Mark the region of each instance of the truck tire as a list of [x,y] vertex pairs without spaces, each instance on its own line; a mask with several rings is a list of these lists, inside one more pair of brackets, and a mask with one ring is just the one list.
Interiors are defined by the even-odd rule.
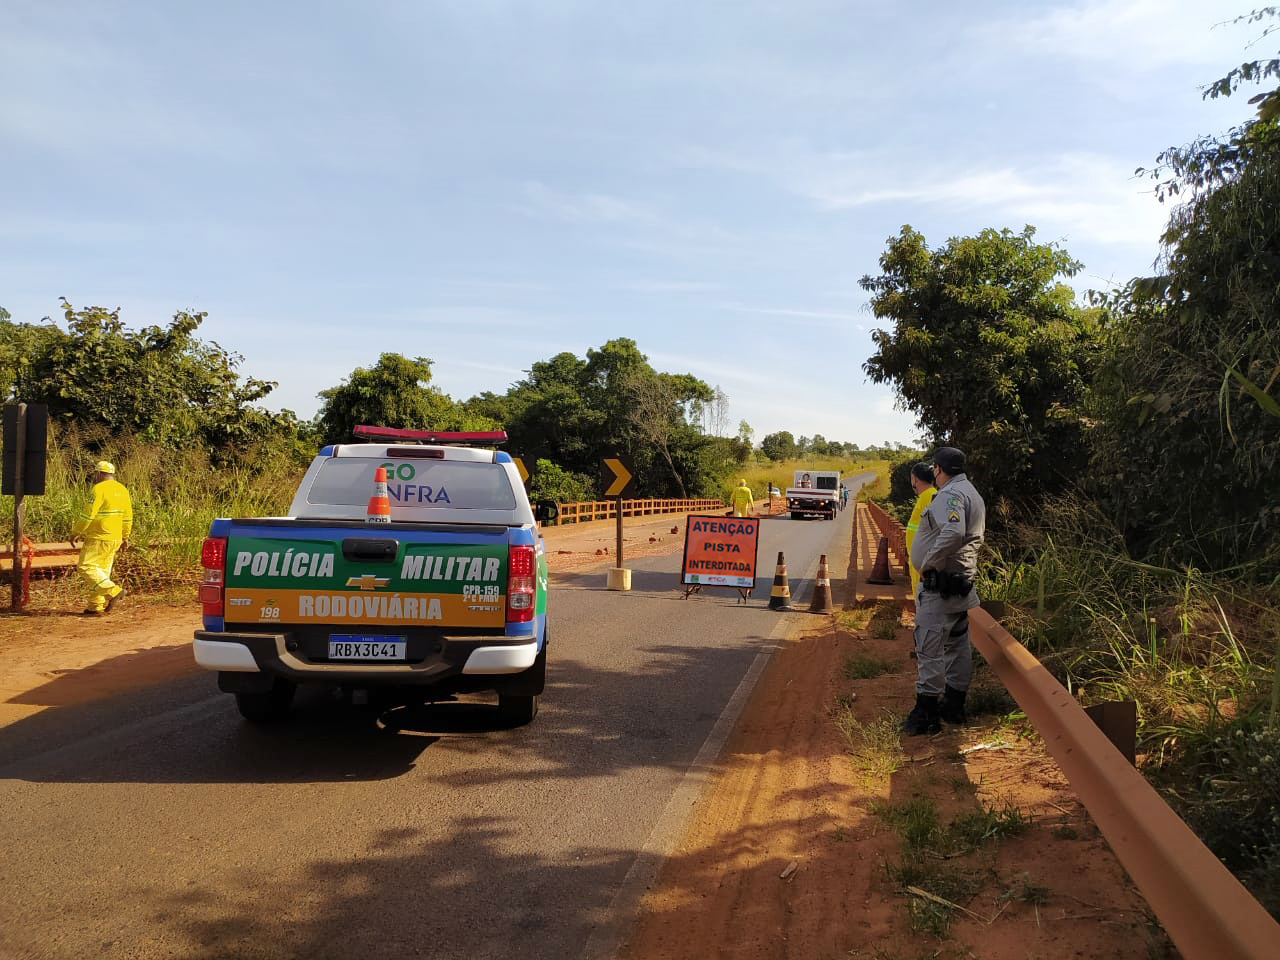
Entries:
[[276,678],[270,690],[261,692],[239,692],[235,694],[238,710],[244,719],[253,723],[267,723],[276,722],[285,718],[289,712],[297,684]]
[[517,726],[528,724],[537,716],[539,697],[545,686],[546,665],[549,647],[549,629],[544,637],[543,645],[532,667],[520,674],[516,675],[498,688],[498,710],[501,720],[508,725]]
[[790,511],[790,519],[795,520],[801,519],[801,514],[796,511]]
[[528,724],[536,717],[540,698],[535,695],[499,694],[498,710],[500,718],[506,723],[515,726]]

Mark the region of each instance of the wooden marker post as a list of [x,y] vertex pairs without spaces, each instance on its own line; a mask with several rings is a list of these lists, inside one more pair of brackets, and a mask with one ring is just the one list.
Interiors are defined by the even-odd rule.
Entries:
[[633,472],[631,465],[623,460],[621,456],[606,458],[602,461],[601,484],[605,498],[616,498],[616,557],[615,568],[610,571],[608,585],[610,589],[623,590],[630,590],[630,570],[623,568],[623,498],[630,494],[632,488]]

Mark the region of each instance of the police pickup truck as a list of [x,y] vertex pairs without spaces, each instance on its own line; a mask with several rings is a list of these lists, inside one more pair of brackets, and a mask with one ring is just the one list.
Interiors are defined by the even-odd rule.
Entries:
[[298,684],[324,684],[361,702],[373,691],[432,699],[458,692],[496,691],[500,716],[513,726],[533,720],[544,685],[548,639],[546,613],[548,575],[544,544],[536,522],[554,518],[554,503],[532,508],[513,459],[505,452],[469,445],[505,442],[505,433],[465,434],[355,427],[357,439],[376,441],[327,446],[315,457],[293,499],[288,518],[215,519],[201,549],[203,629],[194,632],[196,663],[217,673],[219,689],[235,696],[241,715],[253,722],[276,720],[287,714]]

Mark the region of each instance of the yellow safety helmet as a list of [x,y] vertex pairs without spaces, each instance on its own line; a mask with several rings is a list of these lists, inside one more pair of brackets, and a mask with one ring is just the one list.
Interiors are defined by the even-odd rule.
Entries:
[[744,478],[739,480],[739,486],[746,486],[748,482]]
[[110,462],[103,460],[96,462],[95,469],[96,471],[101,473],[114,475],[115,471],[114,465]]

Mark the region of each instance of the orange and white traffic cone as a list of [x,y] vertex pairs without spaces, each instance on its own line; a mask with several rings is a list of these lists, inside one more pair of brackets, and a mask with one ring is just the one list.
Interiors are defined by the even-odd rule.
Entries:
[[390,506],[387,487],[387,476],[385,467],[377,467],[375,471],[374,486],[374,491],[368,502],[366,523],[391,523]]
[[808,612],[819,613],[832,613],[833,610],[826,555],[821,555],[816,582]]
[[865,581],[869,584],[890,585],[894,583],[889,567],[888,552],[888,538],[882,535],[879,540],[876,558],[874,562],[872,571]]
[[777,611],[784,611],[791,610],[789,585],[783,552],[779,550],[776,570],[768,608]]

